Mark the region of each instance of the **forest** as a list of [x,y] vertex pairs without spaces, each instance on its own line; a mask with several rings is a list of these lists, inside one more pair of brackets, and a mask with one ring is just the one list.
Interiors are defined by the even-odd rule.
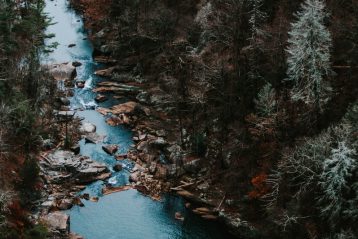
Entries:
[[[236,238],[355,239],[358,235],[358,178],[358,1],[353,0],[63,0],[0,0],[0,239],[83,238],[98,238],[72,226],[74,217],[71,212],[71,228],[54,225],[53,221],[70,220],[61,213],[74,207],[91,207],[88,201],[103,203],[106,194],[122,194],[133,189],[155,201],[165,201],[168,194],[183,198],[185,207],[171,216],[178,221],[190,222],[190,218],[216,224]],[[72,26],[83,23],[83,34],[77,42],[64,43],[52,30],[59,20],[46,11],[46,6],[63,6],[80,20],[72,20]],[[110,127],[125,127],[133,136],[126,143],[114,141],[117,131],[105,132],[112,141],[100,139],[98,131],[104,128],[84,113],[96,111]],[[84,41],[91,45],[90,60],[79,57],[49,64],[44,58],[58,52],[80,50]],[[87,195],[86,185],[99,181],[105,182],[100,195]],[[89,144],[97,144],[112,161],[97,162],[98,153]],[[96,103],[76,106],[76,99],[83,96],[83,92]],[[124,184],[110,182],[119,170],[129,181]],[[218,229],[217,236],[179,236],[174,238],[228,238]],[[87,61],[95,62],[97,68],[89,76],[82,73],[91,66]],[[58,164],[52,164],[61,157],[67,157]],[[68,117],[70,111],[81,116]],[[126,238],[124,233],[117,238]]]

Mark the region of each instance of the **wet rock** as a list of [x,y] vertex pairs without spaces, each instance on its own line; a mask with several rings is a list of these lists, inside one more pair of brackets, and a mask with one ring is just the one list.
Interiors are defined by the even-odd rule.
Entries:
[[124,167],[120,164],[116,164],[113,168],[114,171],[118,172],[122,170],[123,168]]
[[75,156],[76,155],[80,153],[80,145],[78,144],[76,144],[71,147],[71,151],[74,152]]
[[127,154],[123,154],[121,155],[117,155],[115,156],[116,160],[120,160],[119,161],[126,159],[128,157]]
[[78,206],[83,207],[84,205],[79,197],[75,197],[73,200],[73,205],[77,205]]
[[97,70],[94,74],[101,77],[110,77],[116,68],[117,67],[112,67],[105,69],[101,70]]
[[112,155],[116,153],[118,149],[118,146],[116,145],[103,145],[102,148],[107,154]]
[[72,200],[70,199],[63,199],[58,203],[57,208],[60,210],[67,210],[71,208],[72,208],[73,204]]
[[105,137],[105,136],[98,135],[97,133],[90,133],[88,134],[84,137],[85,141],[85,143],[91,143],[95,144],[103,141]]
[[90,200],[92,202],[98,202],[99,201],[99,197],[91,197]]
[[56,231],[62,233],[68,234],[69,232],[70,226],[70,218],[67,214],[60,212],[57,211],[57,212],[50,213],[42,218],[42,219],[51,231]]
[[108,171],[107,167],[103,164],[94,161],[87,157],[83,156],[77,156],[71,151],[58,150],[48,155],[46,162],[42,163],[53,173],[49,179],[50,181],[54,181],[73,180],[80,184],[92,182],[102,175],[107,175]]
[[139,172],[133,172],[135,173],[131,173],[129,177],[129,182],[134,182],[134,183],[138,182],[139,178]]
[[184,221],[184,218],[180,212],[176,212],[175,215],[175,219],[177,220]]
[[106,187],[102,189],[103,196],[104,195],[108,195],[114,193],[125,191],[130,190],[128,189],[132,189],[132,186],[131,186],[125,185],[127,186],[111,187]]
[[76,44],[69,44],[68,47],[71,48],[76,46]]
[[80,132],[83,133],[94,133],[96,130],[96,126],[94,124],[87,122],[82,122],[82,125],[80,127]]
[[76,67],[82,66],[82,63],[77,61],[73,61],[75,62],[72,62],[72,64],[75,68]]
[[76,81],[76,87],[79,88],[84,88],[85,86],[85,81]]
[[108,100],[108,99],[105,95],[99,94],[98,94],[95,99],[96,102],[103,102]]
[[121,114],[134,114],[134,112],[136,108],[138,105],[138,103],[131,101],[127,102],[122,104],[116,105],[111,108],[111,113],[118,115]]
[[55,64],[48,67],[49,68],[49,72],[56,80],[71,81],[76,77],[76,69],[72,64],[71,62],[69,63]]
[[94,139],[94,138],[90,136],[86,136],[85,138],[85,142],[86,144],[89,143],[96,144],[96,139]]
[[89,200],[90,199],[90,195],[87,193],[85,193],[81,195],[81,199],[82,198],[86,200]]

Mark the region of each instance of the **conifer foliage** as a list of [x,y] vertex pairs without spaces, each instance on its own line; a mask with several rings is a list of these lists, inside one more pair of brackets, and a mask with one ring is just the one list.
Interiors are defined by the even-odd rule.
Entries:
[[330,74],[330,49],[332,45],[331,35],[324,23],[327,16],[325,9],[325,3],[321,0],[306,0],[302,6],[302,10],[296,13],[297,21],[291,24],[291,28],[288,41],[289,45],[287,50],[288,54],[287,64],[288,64],[287,74],[289,80],[294,82],[294,87],[292,93],[292,98],[295,100],[303,100],[307,103],[316,102],[314,103],[319,103],[322,92],[326,89],[326,83],[322,80]]

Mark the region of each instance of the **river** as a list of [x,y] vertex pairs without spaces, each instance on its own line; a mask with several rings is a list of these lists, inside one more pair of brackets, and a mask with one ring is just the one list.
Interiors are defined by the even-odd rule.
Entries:
[[[129,170],[132,166],[131,162],[123,161],[124,170],[118,173],[114,172],[109,182],[98,181],[88,186],[84,191],[100,198],[98,202],[84,201],[85,207],[76,206],[67,212],[71,219],[71,231],[79,234],[88,239],[197,239],[226,239],[233,238],[216,222],[208,222],[186,210],[182,198],[170,195],[164,195],[162,202],[154,201],[134,190],[130,190],[105,196],[101,195],[101,189],[104,183],[110,183],[117,186],[128,184]],[[120,153],[126,153],[132,144],[132,131],[122,126],[114,127],[105,124],[105,118],[94,109],[98,106],[108,107],[121,102],[111,98],[107,102],[97,105],[94,100],[95,96],[92,90],[95,85],[102,80],[93,74],[101,65],[93,61],[92,56],[93,49],[85,31],[81,17],[69,8],[67,0],[46,0],[45,12],[51,17],[54,24],[48,27],[48,33],[54,33],[55,37],[47,43],[56,42],[60,45],[45,59],[47,63],[57,63],[79,61],[83,65],[77,68],[77,79],[86,80],[85,89],[74,88],[74,96],[70,98],[72,109],[77,111],[77,115],[86,121],[96,125],[98,134],[106,136],[104,143],[116,144],[120,146]],[[93,159],[105,163],[111,170],[116,161],[114,157],[107,155],[101,148],[101,144],[85,144],[84,140],[80,140],[81,154],[89,156]],[[174,219],[175,212],[180,212],[186,217],[183,222]],[[69,49],[68,44],[77,44]]]

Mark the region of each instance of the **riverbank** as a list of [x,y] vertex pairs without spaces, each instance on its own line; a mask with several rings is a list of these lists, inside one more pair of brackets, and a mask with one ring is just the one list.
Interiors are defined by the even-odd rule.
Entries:
[[[78,49],[87,48],[86,37],[72,35],[73,40],[60,44],[60,49],[51,54],[57,62],[53,64],[48,64],[47,68],[60,87],[62,94],[58,99],[56,116],[61,123],[62,141],[51,145],[47,152],[43,152],[40,158],[41,174],[44,184],[44,195],[36,219],[46,223],[54,237],[70,237],[70,219],[67,213],[73,208],[86,206],[87,201],[95,203],[101,200],[102,196],[134,189],[156,201],[168,201],[167,197],[162,198],[163,193],[174,192],[192,202],[184,205],[205,220],[216,221],[219,217],[227,218],[221,207],[225,199],[221,190],[216,188],[218,195],[216,199],[203,196],[202,192],[208,192],[208,184],[204,175],[208,169],[201,170],[203,160],[197,157],[188,156],[185,164],[181,165],[176,164],[173,158],[182,156],[182,152],[175,139],[176,133],[175,120],[166,121],[163,117],[168,117],[157,108],[162,106],[163,101],[154,99],[155,104],[148,104],[147,100],[140,100],[140,95],[145,97],[147,88],[145,84],[135,80],[119,82],[111,79],[118,70],[113,61],[103,56],[94,56],[95,60],[100,60],[102,70],[97,67],[88,67],[94,63],[87,56],[88,50],[83,57]],[[184,221],[188,219],[182,208],[171,215],[173,220]],[[101,191],[95,195],[87,190],[92,187]],[[242,223],[235,218],[234,227]],[[131,138],[120,139],[122,133]],[[65,57],[73,61],[61,62]],[[51,5],[56,11],[57,2]],[[127,128],[131,129],[131,134],[126,133]],[[63,27],[62,19],[57,19]],[[74,51],[78,56],[72,57]]]
[[[129,102],[107,108],[101,107],[96,110],[108,118],[107,123],[111,125],[126,125],[132,129],[134,137],[135,149],[130,151],[125,155],[120,155],[117,159],[127,158],[136,163],[138,170],[130,175],[130,180],[138,190],[156,200],[160,200],[160,193],[169,192],[179,195],[193,204],[187,203],[188,208],[199,215],[205,220],[219,220],[224,222],[236,236],[249,238],[259,235],[254,227],[241,220],[239,209],[236,205],[239,200],[236,195],[227,190],[220,178],[226,171],[221,171],[205,156],[194,153],[189,145],[191,140],[191,135],[187,134],[184,124],[173,110],[173,98],[169,92],[165,92],[155,81],[146,79],[152,77],[140,75],[141,60],[137,55],[127,55],[119,60],[112,58],[113,52],[111,46],[113,39],[113,29],[109,26],[102,26],[106,11],[104,10],[94,17],[90,4],[82,1],[72,1],[73,5],[84,17],[85,25],[90,34],[89,38],[94,46],[94,59],[104,64],[103,68],[94,73],[106,78],[106,82],[101,82],[93,91],[97,94],[97,98],[105,101],[107,93],[118,99],[128,98]],[[139,35],[130,40],[138,40],[144,49],[151,44],[157,44],[151,39]],[[214,151],[208,155],[214,155],[218,153]],[[170,86],[170,78],[167,83]],[[104,3],[103,9],[107,8]],[[181,43],[177,43],[179,48]]]

